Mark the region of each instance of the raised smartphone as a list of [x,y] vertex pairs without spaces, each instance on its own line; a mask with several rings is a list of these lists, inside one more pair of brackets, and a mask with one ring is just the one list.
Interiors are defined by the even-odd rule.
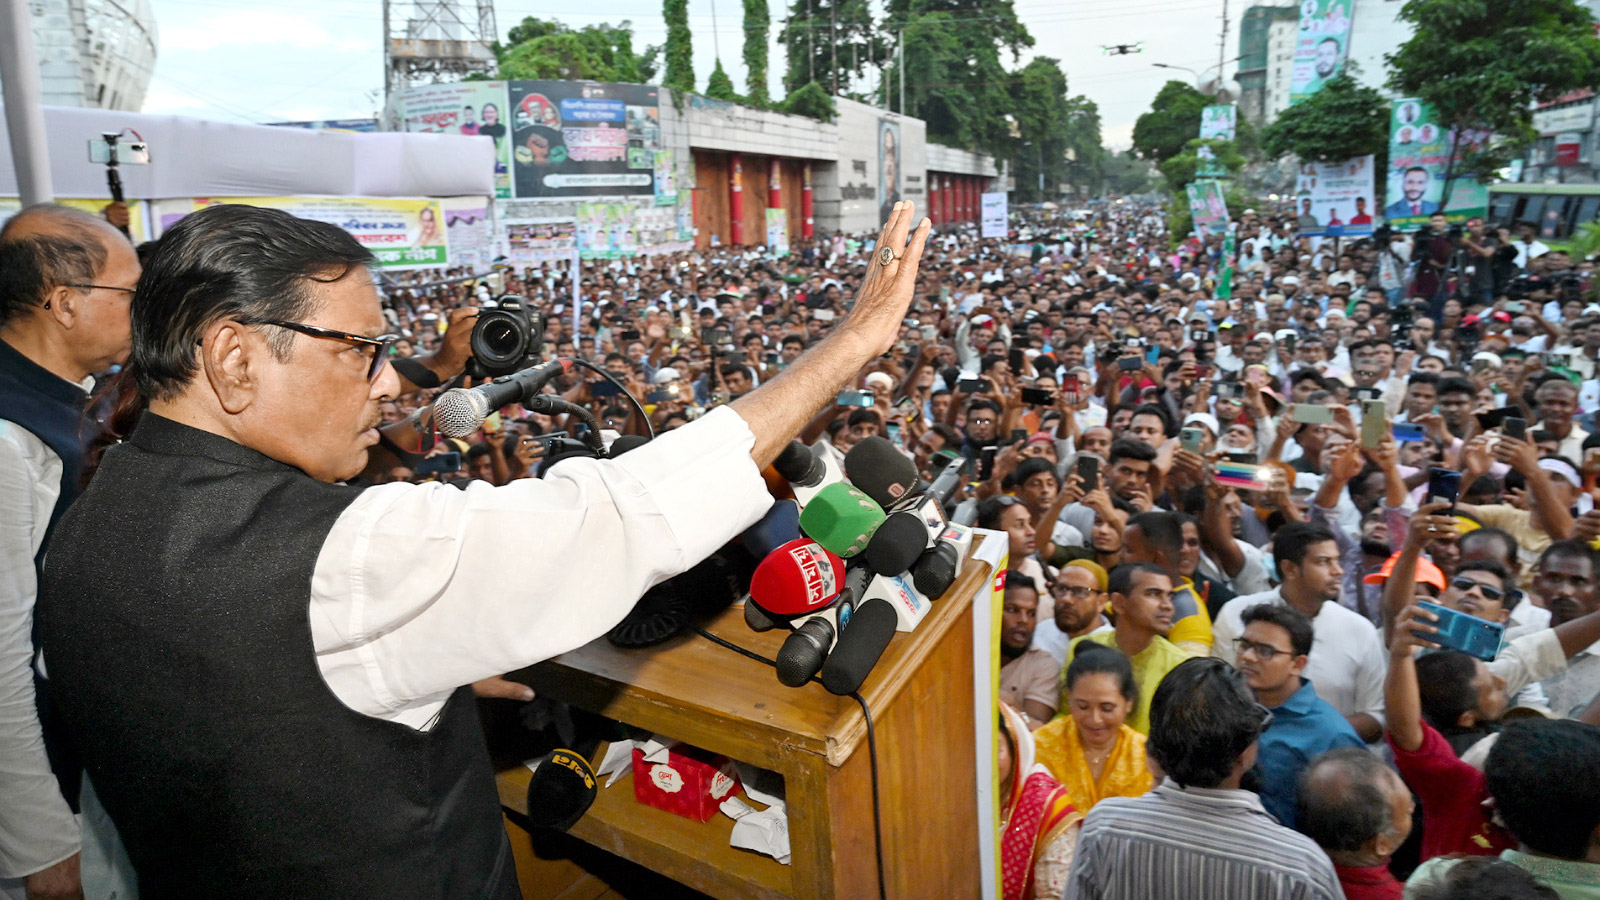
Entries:
[[1416,605],[1437,615],[1438,619],[1434,624],[1439,631],[1432,634],[1413,631],[1414,635],[1438,644],[1442,647],[1459,651],[1486,661],[1492,661],[1499,652],[1505,631],[1502,625],[1430,602],[1418,600]]

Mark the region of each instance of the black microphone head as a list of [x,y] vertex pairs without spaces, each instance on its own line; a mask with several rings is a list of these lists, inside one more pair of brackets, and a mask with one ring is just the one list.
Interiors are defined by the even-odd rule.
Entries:
[[938,600],[947,591],[957,575],[959,553],[954,545],[944,541],[938,541],[921,555],[911,567],[913,583],[917,590],[930,600]]
[[774,462],[774,469],[788,482],[805,486],[814,486],[820,483],[827,472],[822,460],[806,445],[798,441],[791,441]]
[[917,516],[907,512],[899,512],[890,515],[876,531],[863,552],[866,563],[875,573],[883,575],[897,575],[907,571],[927,547],[928,535],[927,528]]
[[746,598],[744,609],[744,618],[748,627],[753,631],[759,633],[769,631],[777,627],[783,619],[764,610],[752,599]]
[[565,832],[582,817],[595,800],[598,786],[595,774],[587,759],[572,750],[556,749],[542,759],[534,769],[528,788],[527,803],[528,817],[533,826]]
[[608,449],[608,458],[614,459],[631,450],[648,443],[649,438],[639,435],[623,435],[614,440]]
[[776,656],[776,668],[779,682],[789,687],[801,687],[811,680],[823,666],[833,642],[834,628],[825,616],[817,616],[807,620],[788,636]]
[[887,439],[875,435],[858,441],[846,455],[844,462],[845,472],[851,483],[886,509],[911,493],[920,481],[915,464]]
[[856,608],[847,625],[840,630],[838,641],[822,666],[821,679],[825,689],[837,695],[847,695],[859,689],[869,675],[894,635],[897,624],[897,614],[889,602],[875,597],[864,602]]

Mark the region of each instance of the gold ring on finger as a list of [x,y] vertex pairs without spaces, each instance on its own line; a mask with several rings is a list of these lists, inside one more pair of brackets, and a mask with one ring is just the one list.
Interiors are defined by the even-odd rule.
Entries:
[[881,265],[886,266],[895,260],[899,258],[894,252],[892,247],[884,245],[879,252],[879,260]]

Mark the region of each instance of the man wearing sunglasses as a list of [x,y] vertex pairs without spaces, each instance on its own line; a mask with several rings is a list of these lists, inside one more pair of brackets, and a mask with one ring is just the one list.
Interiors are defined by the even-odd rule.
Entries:
[[612,629],[648,588],[696,564],[762,516],[772,503],[759,473],[863,365],[891,348],[909,305],[929,224],[901,202],[879,240],[882,247],[841,325],[767,385],[615,460],[564,460],[544,476],[498,487],[395,483],[360,489],[341,483],[363,471],[387,400],[401,387],[383,352],[391,340],[369,269],[372,255],[340,228],[250,206],[217,204],[167,229],[146,268],[133,310],[131,371],[150,407],[128,440],[107,452],[92,484],[57,530],[41,591],[39,628],[64,715],[149,897],[520,898],[490,763],[469,685],[581,646]]
[[31,207],[9,220],[0,232],[0,524],[0,663],[0,896],[71,896],[80,889],[79,825],[73,814],[79,803],[79,771],[51,708],[33,622],[37,589],[37,565],[43,558],[52,527],[76,497],[83,454],[78,431],[93,376],[125,361],[129,348],[131,298],[140,275],[139,259],[125,237],[107,223],[81,211],[48,205]]

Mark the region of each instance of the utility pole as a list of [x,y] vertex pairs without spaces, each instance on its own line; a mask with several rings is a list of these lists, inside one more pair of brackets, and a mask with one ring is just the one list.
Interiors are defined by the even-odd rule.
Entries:
[[904,25],[902,25],[899,35],[899,111],[903,116],[906,112],[905,93],[905,73],[906,67],[904,37],[905,33]]
[[715,4],[715,0],[710,0],[711,17],[713,21],[713,30],[714,60],[720,64],[720,49]]
[[1223,81],[1228,29],[1228,5],[1227,0],[1222,0],[1221,33],[1219,39],[1219,58],[1217,74],[1217,93],[1222,94],[1222,81]]
[[814,62],[815,64],[814,43],[815,23],[812,16],[811,0],[807,0],[806,11],[807,45],[808,82],[815,82]]
[[53,188],[42,103],[42,92],[29,3],[24,0],[0,0],[0,81],[21,206],[26,207],[54,200]]
[[831,68],[830,82],[832,87],[830,93],[837,96],[838,92],[838,76],[837,35],[836,29],[837,21],[837,6],[838,0],[829,0],[830,22],[830,34]]

